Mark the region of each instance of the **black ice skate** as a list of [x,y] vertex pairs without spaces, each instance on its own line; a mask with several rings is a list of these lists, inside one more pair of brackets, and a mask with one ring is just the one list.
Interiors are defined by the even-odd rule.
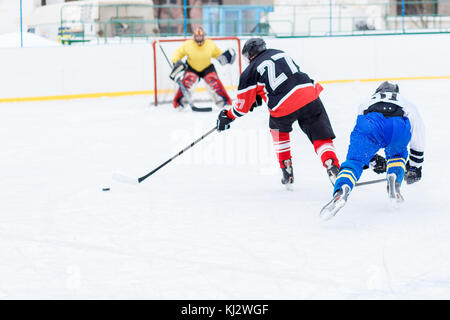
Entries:
[[288,160],[283,160],[284,168],[282,168],[283,177],[281,181],[281,183],[287,187],[293,184],[294,180],[293,173],[292,162],[289,158]]
[[333,159],[329,159],[325,161],[325,162],[327,173],[332,184],[334,186],[339,172],[339,168],[335,165],[334,166],[334,161]]
[[387,190],[390,201],[394,204],[399,204],[405,201],[404,200],[404,199],[400,192],[400,185],[396,180],[396,175],[393,173],[387,175]]
[[324,206],[320,212],[320,217],[324,220],[328,220],[335,216],[340,209],[346,204],[347,200],[348,197],[351,191],[350,187],[348,185],[344,184],[341,189],[337,190],[333,198],[329,203]]

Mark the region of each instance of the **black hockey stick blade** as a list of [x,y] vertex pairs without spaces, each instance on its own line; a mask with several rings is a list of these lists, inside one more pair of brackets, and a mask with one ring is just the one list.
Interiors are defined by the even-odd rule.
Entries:
[[197,107],[193,105],[190,105],[192,111],[197,112],[211,112],[213,110],[212,107]]
[[381,178],[383,179],[369,180],[371,181],[360,182],[356,183],[355,186],[359,186],[373,184],[382,182],[386,182],[386,178]]

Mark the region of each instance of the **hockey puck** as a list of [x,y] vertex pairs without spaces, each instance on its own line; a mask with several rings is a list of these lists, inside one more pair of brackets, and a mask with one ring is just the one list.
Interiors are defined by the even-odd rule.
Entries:
[[110,191],[110,188],[103,188],[102,191]]

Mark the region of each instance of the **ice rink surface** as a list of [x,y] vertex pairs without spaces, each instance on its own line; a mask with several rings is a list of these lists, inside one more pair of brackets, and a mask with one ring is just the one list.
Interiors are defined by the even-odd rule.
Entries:
[[[263,107],[234,122],[231,129],[222,133],[214,133],[138,186],[122,184],[111,180],[112,173],[119,172],[138,178],[153,169],[214,126],[219,110],[209,113],[177,112],[170,106],[149,107],[150,97],[136,97],[5,104],[0,105],[1,166],[0,195],[0,299],[21,299],[450,299],[450,248],[449,145],[448,141],[450,80],[398,81],[401,93],[418,106],[427,126],[427,144],[422,182],[403,186],[404,204],[396,210],[390,207],[384,183],[359,187],[353,191],[347,204],[333,220],[321,222],[317,214],[331,196],[332,188],[327,176],[310,143],[296,125],[291,135],[295,183],[294,191],[286,191],[280,183],[281,177],[268,129],[268,111]],[[354,83],[325,85],[321,96],[337,136],[335,143],[341,161],[345,160],[349,136],[355,122],[357,103],[372,93],[379,83]],[[380,178],[376,173],[365,171],[360,181]],[[102,192],[103,187],[111,187],[109,192]]]

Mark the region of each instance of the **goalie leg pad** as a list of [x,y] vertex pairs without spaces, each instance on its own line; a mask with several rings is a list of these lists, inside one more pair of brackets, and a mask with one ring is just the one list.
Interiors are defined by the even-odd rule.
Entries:
[[218,77],[217,73],[214,71],[205,75],[204,79],[208,86],[219,96],[223,99],[225,104],[227,105],[231,105],[232,103],[231,99],[228,95],[225,88],[222,83]]
[[187,71],[186,73],[185,71],[184,77],[182,81],[183,84],[188,90],[191,89],[198,80],[199,79],[198,75],[193,72],[189,71]]
[[[185,86],[187,90],[191,89],[197,82],[200,78],[194,72],[189,71],[185,72],[184,77],[182,81],[183,85]],[[176,108],[183,105],[182,101],[181,101],[183,97],[183,93],[179,87],[178,89],[173,100],[173,107]]]

